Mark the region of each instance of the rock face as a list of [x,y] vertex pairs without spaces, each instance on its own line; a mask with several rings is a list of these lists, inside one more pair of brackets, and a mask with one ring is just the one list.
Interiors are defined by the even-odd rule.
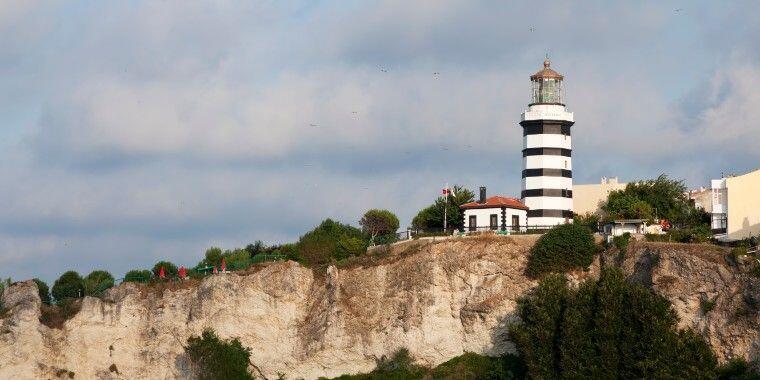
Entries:
[[[420,364],[435,365],[468,351],[492,355],[515,351],[507,336],[507,326],[516,320],[516,300],[537,285],[522,274],[535,236],[464,238],[437,242],[417,241],[395,246],[390,252],[367,255],[375,258],[343,268],[329,267],[326,272],[313,271],[292,262],[268,264],[254,273],[215,275],[200,281],[158,289],[126,283],[112,289],[103,299],[85,297],[80,312],[57,330],[40,324],[40,301],[33,281],[16,283],[2,295],[7,312],[0,325],[0,378],[53,378],[60,377],[116,379],[158,379],[193,378],[193,370],[183,353],[187,337],[200,334],[204,328],[213,327],[221,337],[238,337],[244,345],[251,348],[254,372],[271,379],[283,373],[288,378],[313,378],[373,370],[378,359],[405,347]],[[633,280],[644,283],[672,300],[684,324],[705,335],[723,360],[732,357],[758,358],[758,307],[736,317],[737,304],[753,303],[744,296],[757,297],[758,282],[743,277],[736,268],[725,262],[723,251],[691,253],[695,246],[646,244],[632,246],[627,257],[617,259]],[[715,308],[704,315],[699,299],[704,296],[716,299]],[[589,271],[571,275],[573,283],[598,273],[598,263]]]

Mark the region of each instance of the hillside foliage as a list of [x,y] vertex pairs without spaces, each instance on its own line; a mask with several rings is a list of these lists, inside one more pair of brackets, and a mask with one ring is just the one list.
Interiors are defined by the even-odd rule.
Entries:
[[688,330],[677,330],[677,315],[667,300],[642,286],[626,282],[622,271],[616,268],[603,270],[599,280],[585,281],[577,290],[569,289],[563,275],[546,276],[533,293],[519,300],[518,309],[522,323],[511,326],[510,335],[525,363],[529,377],[547,379],[572,378],[669,378],[710,379],[716,377],[717,360],[702,337]]
[[248,380],[254,378],[249,371],[250,349],[243,346],[237,338],[227,340],[219,338],[213,329],[205,329],[200,336],[191,336],[187,341],[186,353],[194,367],[199,380]]
[[454,185],[453,190],[453,194],[448,196],[448,200],[443,196],[438,197],[433,204],[419,211],[412,221],[412,227],[416,229],[422,230],[443,229],[444,214],[446,217],[448,229],[461,229],[464,225],[464,215],[459,206],[474,200],[474,193],[470,190],[458,185]]
[[562,273],[573,269],[586,268],[593,262],[594,255],[598,250],[591,232],[587,227],[579,224],[565,224],[556,226],[540,237],[531,250],[526,270],[527,275],[536,278],[551,272]]

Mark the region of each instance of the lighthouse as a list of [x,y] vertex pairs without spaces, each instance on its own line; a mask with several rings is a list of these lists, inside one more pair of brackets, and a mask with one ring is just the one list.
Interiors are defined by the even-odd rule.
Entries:
[[551,63],[548,58],[543,63],[543,69],[530,76],[532,87],[532,98],[527,110],[522,113],[520,124],[523,130],[523,152],[522,188],[521,197],[523,202],[529,209],[527,213],[529,226],[551,226],[571,222],[573,217],[572,190],[571,137],[571,127],[574,123],[573,114],[566,109],[563,88],[563,76],[551,68]]

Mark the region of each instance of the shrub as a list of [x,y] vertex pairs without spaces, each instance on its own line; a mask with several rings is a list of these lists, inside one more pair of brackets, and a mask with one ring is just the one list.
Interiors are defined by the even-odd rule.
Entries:
[[623,254],[627,251],[627,247],[629,243],[631,236],[630,232],[626,232],[622,235],[613,237],[613,243],[616,248]]
[[124,277],[123,282],[136,282],[143,283],[147,282],[151,279],[152,275],[152,271],[145,269],[147,270],[131,270],[126,273]]
[[346,252],[339,252],[338,248],[338,244],[341,239],[353,238],[358,239],[363,239],[364,237],[361,231],[357,228],[334,221],[330,219],[326,219],[317,227],[300,238],[298,244],[298,256],[308,265],[322,265],[330,262]]
[[43,304],[41,307],[40,322],[45,325],[51,328],[62,328],[65,321],[69,320],[79,312],[81,308],[81,299],[66,298],[60,301],[57,301],[57,305],[52,306]]
[[338,241],[336,249],[335,260],[342,260],[352,256],[357,256],[363,254],[365,251],[366,253],[367,245],[364,240],[355,237],[351,237],[344,235]]
[[742,358],[734,358],[718,368],[717,371],[717,379],[722,380],[760,380],[760,373]]
[[714,378],[717,361],[704,339],[690,330],[677,330],[678,320],[677,315],[667,300],[640,285],[627,283],[620,268],[604,269],[598,280],[587,280],[576,289],[570,289],[561,275],[554,275],[545,277],[533,293],[519,299],[517,311],[523,323],[510,326],[510,335],[526,365],[529,378]]
[[187,346],[185,350],[190,360],[196,367],[198,378],[202,380],[228,379],[232,380],[239,379],[254,379],[248,370],[248,366],[250,358],[250,349],[242,346],[241,342],[237,338],[229,340],[220,339],[212,329],[205,329],[200,337],[192,336],[187,340]]
[[439,379],[525,379],[525,372],[522,361],[515,355],[508,355],[501,357],[490,357],[468,352],[441,364],[429,372],[428,378]]
[[[222,256],[224,259],[227,266],[230,270],[238,270],[248,268],[251,264],[251,254],[247,250],[241,249],[236,249],[231,251],[229,250],[225,251]],[[221,259],[220,264],[221,266]]]
[[176,265],[170,262],[166,261],[160,261],[155,264],[152,270],[154,277],[158,278],[162,266],[164,269],[165,275],[167,278],[176,277],[178,274],[178,269]]
[[43,304],[50,305],[51,303],[51,297],[48,285],[43,281],[37,278],[32,279],[36,284],[38,288],[38,293],[41,300]]
[[245,247],[245,251],[247,251],[250,255],[252,257],[259,254],[264,252],[267,248],[261,240],[256,240],[253,244],[249,244]]
[[84,286],[82,277],[75,271],[67,271],[60,276],[54,283],[51,293],[56,302],[59,303],[66,299],[80,298],[84,293]]
[[100,294],[106,290],[114,286],[114,279],[112,275],[107,271],[101,270],[97,270],[92,272],[85,277],[83,281],[85,294],[91,296]]
[[573,214],[573,224],[576,224],[584,226],[588,228],[593,232],[598,232],[599,230],[600,219],[599,216],[590,212],[586,212],[588,213],[582,215],[580,214]]
[[591,232],[584,226],[572,224],[563,224],[555,227],[539,238],[531,250],[526,270],[527,275],[535,278],[550,272],[564,272],[577,268],[587,268],[592,262],[597,249]]
[[707,314],[715,308],[717,301],[716,299],[708,300],[710,299],[703,299],[705,300],[701,300],[701,305],[700,305],[703,312],[703,314]]

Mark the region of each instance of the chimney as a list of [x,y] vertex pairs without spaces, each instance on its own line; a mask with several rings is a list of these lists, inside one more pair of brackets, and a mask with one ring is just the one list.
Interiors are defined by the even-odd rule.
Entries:
[[486,203],[486,187],[482,186],[480,188],[480,196],[479,203],[484,204],[482,203]]

